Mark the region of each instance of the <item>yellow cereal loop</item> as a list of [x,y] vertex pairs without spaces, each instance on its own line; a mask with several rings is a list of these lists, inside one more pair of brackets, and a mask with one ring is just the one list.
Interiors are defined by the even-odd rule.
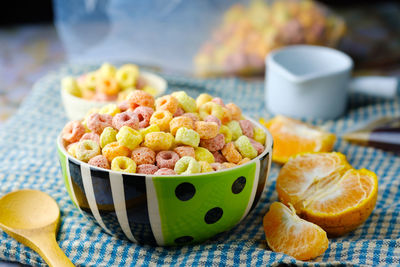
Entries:
[[123,89],[123,90],[119,92],[118,97],[118,102],[121,102],[129,99],[130,96],[136,89],[132,87],[128,87],[130,88]]
[[200,142],[200,135],[195,131],[191,129],[189,129],[185,127],[182,127],[178,129],[176,133],[175,140],[177,144],[181,144],[188,145],[194,147],[198,147],[198,146]]
[[177,174],[187,175],[188,174],[200,173],[201,171],[201,165],[193,158],[188,156],[184,156],[177,161],[175,165],[174,170]]
[[137,131],[133,129],[128,126],[122,126],[116,136],[116,138],[119,144],[128,148],[132,150],[139,146],[143,139],[141,134]]
[[264,130],[259,127],[255,127],[254,130],[254,132],[253,139],[258,142],[262,144],[263,146],[265,143],[266,139],[266,135],[264,131]]
[[201,94],[196,98],[196,105],[198,109],[204,104],[211,101],[214,98],[210,95],[205,93]]
[[113,78],[115,76],[116,72],[116,68],[112,64],[105,62],[107,63],[103,63],[101,67],[99,68],[98,72],[101,77],[108,78]]
[[222,119],[224,115],[224,110],[223,112],[222,106],[213,102],[208,102],[199,107],[199,115],[202,120],[204,120],[207,116],[212,115],[216,117],[221,120]]
[[101,114],[108,114],[112,116],[114,116],[119,113],[121,112],[117,105],[115,104],[107,104],[100,109],[98,113]]
[[161,131],[169,131],[169,126],[170,122],[173,118],[173,114],[168,111],[164,110],[158,110],[153,113],[150,119],[150,124],[154,124],[158,125]]
[[140,129],[139,131],[143,138],[144,139],[147,134],[153,132],[159,132],[161,131],[159,126],[155,124],[151,125],[148,126],[148,127]]
[[236,165],[236,164],[228,162],[225,162],[221,164],[226,168],[232,168],[238,165]]
[[225,139],[225,143],[228,143],[232,141],[232,132],[227,126],[223,125],[221,125],[220,128],[220,133],[222,133],[224,135]]
[[74,157],[76,157],[76,150],[78,143],[77,141],[76,143],[74,143],[68,146],[67,151],[68,153]]
[[184,111],[189,113],[192,112],[196,112],[197,109],[196,102],[193,98],[187,95],[186,92],[182,91],[180,91],[172,93],[172,96],[176,98],[178,101],[180,106]]
[[82,96],[82,92],[78,85],[77,81],[72,77],[66,77],[62,79],[61,83],[62,89],[68,92],[68,93],[77,97],[81,97]]
[[158,94],[158,90],[153,87],[149,85],[145,85],[142,89],[144,91],[152,95],[152,96],[156,96]]
[[159,132],[150,132],[145,136],[145,140],[143,144],[145,146],[155,151],[168,150],[171,148],[174,142],[174,138],[171,133]]
[[118,69],[115,76],[120,87],[125,88],[131,87],[135,87],[136,82],[139,76],[139,67],[133,64],[125,64]]
[[214,163],[215,161],[213,154],[207,149],[202,147],[196,147],[195,150],[195,159],[198,161],[204,161],[210,163]]
[[124,156],[118,156],[114,158],[111,163],[111,170],[116,171],[126,172],[131,173],[135,173],[136,171],[136,164],[131,158]]
[[243,157],[246,157],[251,159],[255,158],[258,154],[256,149],[253,146],[250,141],[248,137],[244,135],[242,135],[235,141],[235,145]]
[[77,158],[82,161],[87,162],[92,158],[95,156],[99,155],[101,152],[100,145],[99,147],[98,143],[92,140],[83,140],[78,143],[76,148],[75,150],[76,158]]
[[231,131],[232,133],[232,140],[236,140],[241,136],[243,135],[240,125],[238,121],[232,121],[228,123],[227,126]]
[[94,90],[96,90],[95,89],[97,85],[97,76],[95,72],[91,72],[85,75],[85,76],[83,85],[85,89]]
[[199,163],[201,167],[201,173],[213,172],[214,170],[208,162],[204,161],[199,161]]
[[110,127],[106,127],[103,131],[100,136],[100,144],[101,148],[103,148],[108,144],[117,141],[116,137],[117,133],[117,132],[114,128]]
[[242,160],[237,163],[237,165],[241,165],[246,163],[250,161],[250,159],[248,158],[243,158]]

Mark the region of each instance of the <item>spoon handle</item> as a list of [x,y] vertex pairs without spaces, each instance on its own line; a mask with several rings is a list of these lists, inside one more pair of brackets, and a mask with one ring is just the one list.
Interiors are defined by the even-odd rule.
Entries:
[[34,243],[34,247],[31,247],[37,252],[38,252],[50,267],[74,267],[73,263],[69,259],[61,249],[56,241],[55,236],[49,235],[40,235],[35,238]]

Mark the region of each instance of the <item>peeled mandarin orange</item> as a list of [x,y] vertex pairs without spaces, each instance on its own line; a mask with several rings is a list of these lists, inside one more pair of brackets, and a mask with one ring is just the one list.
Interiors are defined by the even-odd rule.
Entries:
[[297,216],[295,210],[291,209],[279,202],[273,202],[263,220],[263,224],[267,242],[269,247],[276,252],[281,252],[291,256],[299,260],[307,260],[312,259],[324,253],[328,246],[328,240],[326,232],[317,225],[306,221]]
[[342,235],[354,229],[364,222],[371,213],[376,203],[378,188],[378,183],[376,174],[365,169],[358,170],[352,169],[342,154],[338,153],[306,153],[293,158],[286,163],[282,168],[277,178],[276,187],[278,194],[280,200],[287,205],[291,204],[295,207],[298,214],[303,218],[320,226],[330,235],[337,236]]
[[332,149],[336,139],[335,135],[324,131],[317,127],[292,119],[279,115],[266,122],[262,119],[259,121],[266,126],[273,136],[274,146],[272,160],[278,163],[286,163],[289,158],[298,154],[308,152],[330,152]]

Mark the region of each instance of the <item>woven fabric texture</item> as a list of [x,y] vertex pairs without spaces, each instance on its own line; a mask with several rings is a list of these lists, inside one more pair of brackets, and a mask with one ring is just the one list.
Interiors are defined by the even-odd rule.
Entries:
[[[138,245],[125,240],[118,239],[105,233],[99,226],[79,213],[72,203],[64,186],[56,150],[56,138],[67,121],[60,99],[60,79],[67,75],[77,75],[96,68],[97,66],[66,66],[61,69],[48,74],[35,84],[31,94],[24,102],[15,116],[6,122],[0,130],[0,196],[17,189],[28,188],[42,190],[55,198],[61,209],[62,221],[57,239],[62,249],[76,266],[130,266],[139,265],[210,266],[236,266],[240,265],[255,266],[278,265],[283,263],[310,266],[320,266],[341,264],[362,266],[400,264],[400,157],[377,149],[352,145],[338,138],[334,150],[344,153],[355,168],[366,168],[377,173],[379,180],[379,194],[376,207],[366,222],[348,235],[338,238],[331,238],[328,250],[314,261],[306,262],[298,261],[291,257],[270,251],[266,244],[261,220],[272,202],[277,200],[275,182],[279,169],[278,165],[273,164],[262,198],[256,208],[235,228],[201,244],[188,246],[164,248]],[[190,95],[195,96],[202,92],[218,96],[228,102],[235,102],[242,108],[244,113],[254,118],[270,116],[264,106],[263,82],[250,82],[232,78],[226,79],[200,80],[169,75],[164,75],[169,84],[168,92],[184,89]],[[349,112],[339,119],[330,121],[311,121],[337,134],[342,133],[359,123],[375,117],[391,115],[400,116],[399,100],[381,100],[358,95],[350,95]],[[19,262],[35,266],[45,266],[44,262],[35,252],[16,241],[0,230],[0,259]]]

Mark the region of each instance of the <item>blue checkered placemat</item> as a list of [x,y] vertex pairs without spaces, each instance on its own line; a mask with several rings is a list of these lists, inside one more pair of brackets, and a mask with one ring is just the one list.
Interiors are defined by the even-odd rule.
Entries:
[[[302,262],[280,253],[274,253],[267,248],[262,225],[262,218],[269,208],[269,204],[276,200],[275,183],[280,166],[273,165],[265,190],[258,206],[235,228],[199,245],[170,248],[143,246],[117,239],[103,232],[99,226],[83,217],[73,205],[64,186],[56,151],[56,138],[67,120],[60,100],[59,87],[60,78],[66,75],[77,75],[95,68],[96,66],[75,67],[67,66],[60,70],[50,73],[35,84],[32,92],[14,117],[8,121],[0,131],[0,196],[17,189],[30,188],[42,190],[55,198],[61,208],[62,222],[58,237],[59,244],[73,263],[79,266],[112,266],[153,265],[198,266],[276,265],[284,263],[302,265],[318,265],[349,264],[370,266],[380,264],[400,264],[400,157],[388,152],[348,144],[339,138],[334,149],[347,155],[349,162],[356,168],[366,168],[376,172],[379,178],[379,193],[377,205],[372,214],[364,224],[344,237],[331,239],[328,250],[322,255],[311,262]],[[192,96],[205,92],[221,97],[227,102],[232,101],[239,104],[246,114],[256,117],[270,115],[264,110],[263,95],[263,84],[259,82],[248,82],[236,79],[218,79],[205,81],[168,75],[164,77],[170,82],[168,91],[185,90]],[[400,115],[400,99],[388,101],[352,94],[349,105],[349,114],[336,121],[312,121],[331,131],[340,134],[356,124],[376,116],[391,115]],[[0,259],[19,262],[36,266],[45,266],[44,262],[35,252],[20,244],[0,230]]]

